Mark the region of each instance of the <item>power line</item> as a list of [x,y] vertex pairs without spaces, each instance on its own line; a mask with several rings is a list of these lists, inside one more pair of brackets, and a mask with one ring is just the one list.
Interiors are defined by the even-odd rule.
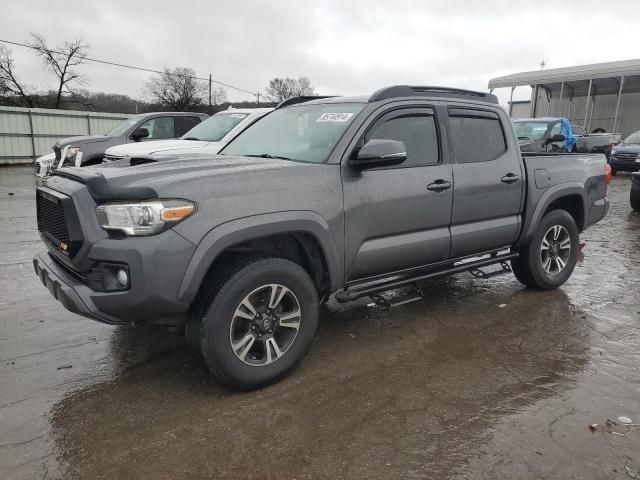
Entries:
[[[259,93],[249,91],[245,89],[210,78],[204,78],[195,76],[178,74],[142,67],[134,66],[87,57],[84,57],[86,61],[125,68],[152,73],[181,77],[190,78],[203,81],[215,83],[223,86],[255,96]],[[4,43],[36,50],[38,49],[34,46],[17,42],[0,39],[0,43]],[[59,55],[65,55],[65,53],[50,49],[48,50]]]

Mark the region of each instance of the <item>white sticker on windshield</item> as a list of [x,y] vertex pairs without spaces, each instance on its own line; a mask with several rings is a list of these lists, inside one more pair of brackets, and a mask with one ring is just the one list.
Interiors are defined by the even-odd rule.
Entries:
[[237,114],[231,114],[230,117],[233,118],[244,118],[248,115],[246,114],[241,114],[235,113]]
[[347,122],[353,115],[353,113],[324,113],[315,121],[320,122]]

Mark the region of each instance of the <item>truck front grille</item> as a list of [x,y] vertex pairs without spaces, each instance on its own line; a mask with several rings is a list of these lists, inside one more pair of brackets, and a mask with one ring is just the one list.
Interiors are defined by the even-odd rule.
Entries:
[[37,199],[37,218],[39,231],[44,234],[57,245],[62,242],[68,245],[70,241],[67,223],[64,214],[64,209],[61,202],[46,197],[38,190]]

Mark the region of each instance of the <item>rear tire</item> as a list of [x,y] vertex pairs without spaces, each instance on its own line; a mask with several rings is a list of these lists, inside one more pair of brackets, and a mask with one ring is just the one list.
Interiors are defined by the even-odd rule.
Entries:
[[549,290],[554,289],[564,284],[571,275],[577,262],[579,247],[579,232],[574,219],[569,213],[563,210],[554,210],[543,216],[538,229],[530,243],[521,250],[518,258],[511,261],[512,269],[517,279],[530,288],[541,290]]
[[251,390],[272,384],[282,379],[301,362],[311,345],[317,327],[318,309],[318,294],[313,282],[305,270],[297,264],[283,258],[260,255],[255,255],[231,261],[218,267],[208,283],[203,286],[187,321],[187,338],[190,345],[204,361],[212,375],[221,383],[238,390]]

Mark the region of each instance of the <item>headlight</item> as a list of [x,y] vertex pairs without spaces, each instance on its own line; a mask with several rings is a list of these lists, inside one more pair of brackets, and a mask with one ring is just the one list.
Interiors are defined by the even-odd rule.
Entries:
[[153,201],[134,203],[116,203],[99,205],[96,209],[97,218],[102,228],[106,230],[120,231],[130,236],[143,236],[157,234],[175,225],[195,213],[195,204],[184,200],[157,200]]

